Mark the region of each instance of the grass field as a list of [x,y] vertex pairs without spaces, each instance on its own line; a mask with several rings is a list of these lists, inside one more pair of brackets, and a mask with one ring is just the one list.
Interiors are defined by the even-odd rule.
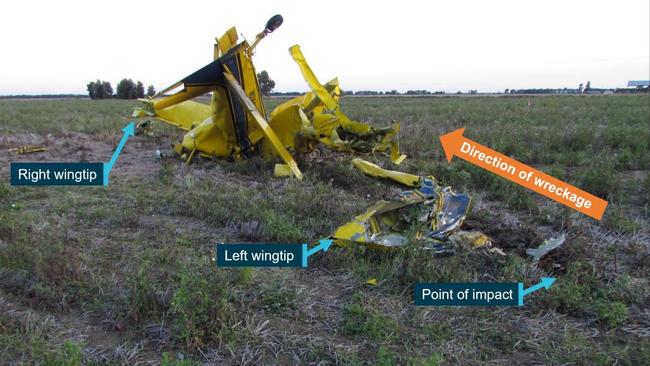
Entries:
[[[401,121],[400,147],[409,157],[398,169],[435,178],[474,197],[474,207],[464,226],[485,232],[506,255],[480,250],[436,258],[411,248],[383,254],[362,248],[335,248],[315,258],[308,269],[217,269],[212,261],[215,242],[315,242],[377,200],[390,198],[402,188],[361,174],[350,166],[350,156],[332,153],[319,163],[299,158],[305,181],[273,177],[273,163],[257,159],[239,162],[201,160],[189,166],[174,158],[157,159],[155,150],[165,150],[183,134],[171,127],[157,124],[154,137],[137,136],[129,140],[112,173],[109,187],[14,187],[9,185],[10,161],[108,161],[135,102],[112,100],[0,100],[0,364],[134,364],[193,365],[197,364],[508,365],[650,365],[650,97],[640,96],[457,97],[441,98],[343,98],[341,107],[350,117],[379,126]],[[602,221],[594,220],[457,159],[448,164],[437,136],[465,126],[467,137],[608,200],[609,205]],[[416,282],[537,282],[546,275],[558,278],[552,288],[529,297],[524,308],[414,307],[412,287]],[[566,244],[534,264],[524,251],[562,233],[566,234]],[[23,145],[43,145],[48,151],[20,156],[6,150]],[[365,156],[369,160],[390,167],[385,156]],[[365,284],[370,277],[378,279],[377,287]],[[281,102],[271,98],[269,108]]]

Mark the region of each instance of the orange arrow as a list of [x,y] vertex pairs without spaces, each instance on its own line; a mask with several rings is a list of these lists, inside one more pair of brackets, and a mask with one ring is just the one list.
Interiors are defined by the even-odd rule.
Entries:
[[536,192],[600,221],[607,206],[608,202],[582,190],[533,168],[477,143],[463,136],[464,127],[439,137],[448,161],[452,160],[453,156],[457,156],[462,159]]

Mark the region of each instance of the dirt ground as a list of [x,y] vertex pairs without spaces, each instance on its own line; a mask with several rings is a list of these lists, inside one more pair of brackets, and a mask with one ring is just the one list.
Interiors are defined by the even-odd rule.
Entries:
[[[170,155],[160,159],[157,150],[166,154],[179,133],[162,128],[155,137],[138,135],[129,139],[111,174],[111,185],[97,188],[8,187],[10,161],[108,162],[120,136],[115,132],[6,133],[0,135],[0,176],[5,183],[0,231],[0,304],[1,362],[11,364],[34,363],[73,364],[76,356],[85,364],[407,364],[411,365],[464,364],[524,365],[541,364],[642,364],[650,359],[650,304],[648,300],[648,260],[650,240],[643,204],[622,204],[613,208],[633,207],[637,215],[619,225],[633,227],[630,231],[602,226],[536,195],[529,195],[536,209],[511,209],[487,190],[469,190],[475,202],[463,228],[485,232],[505,255],[483,249],[447,257],[426,258],[412,253],[378,253],[362,248],[336,248],[315,258],[309,269],[218,270],[212,262],[215,242],[318,240],[377,200],[389,198],[402,188],[359,174],[345,164],[347,158],[332,152],[319,161],[299,160],[308,179],[304,183],[272,177],[272,165],[261,161],[237,162],[201,160],[188,166]],[[415,307],[411,288],[415,282],[524,282],[531,285],[545,275],[559,278],[555,288],[532,296],[522,308]],[[566,243],[536,263],[524,251],[564,232]],[[18,156],[7,149],[26,145],[45,146],[48,151]],[[620,173],[624,183],[642,180],[646,171],[637,169]],[[644,192],[632,189],[631,201],[644,198]],[[405,167],[419,172],[432,167],[419,168],[417,161]],[[370,277],[378,279],[377,287],[365,283]]]

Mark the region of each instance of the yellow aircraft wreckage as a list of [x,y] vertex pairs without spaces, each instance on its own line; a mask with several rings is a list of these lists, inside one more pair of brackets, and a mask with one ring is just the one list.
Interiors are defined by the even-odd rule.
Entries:
[[[292,175],[301,180],[303,176],[291,153],[310,153],[319,142],[337,151],[390,152],[392,161],[397,165],[407,157],[399,153],[397,142],[393,139],[399,131],[399,124],[384,128],[375,128],[363,123],[351,120],[341,110],[338,102],[341,93],[337,78],[322,85],[314,74],[297,45],[290,47],[290,53],[312,91],[281,104],[268,116],[263,103],[261,92],[252,58],[254,49],[264,37],[278,28],[284,19],[278,14],[269,19],[263,32],[259,33],[251,46],[247,41],[238,42],[236,27],[231,28],[214,44],[214,61],[160,92],[151,99],[141,99],[144,105],[133,112],[134,117],[142,118],[153,117],[188,131],[180,142],[174,145],[174,150],[189,162],[198,154],[205,157],[217,157],[239,160],[259,155],[266,159],[279,158],[284,162],[275,166],[275,174],[279,176]],[[210,105],[189,100],[208,93],[212,93]],[[181,90],[169,96],[165,94],[182,86]],[[137,124],[141,127],[148,127],[148,121]]]
[[[143,106],[134,110],[133,116],[144,120],[137,125],[141,131],[151,129],[151,117],[187,131],[180,142],[174,144],[174,150],[189,163],[197,156],[242,160],[256,155],[268,159],[280,158],[283,162],[275,165],[275,175],[304,177],[292,155],[312,153],[320,142],[335,151],[369,153],[389,153],[392,162],[398,165],[407,157],[400,153],[396,139],[400,126],[395,122],[391,127],[377,128],[351,119],[340,110],[339,99],[341,91],[336,77],[322,85],[308,64],[298,45],[291,46],[289,51],[311,91],[280,104],[269,115],[266,111],[252,58],[253,52],[260,41],[279,27],[284,21],[279,14],[270,19],[251,45],[246,41],[239,42],[236,28],[232,27],[216,40],[214,47],[214,61],[148,99],[141,99]],[[390,201],[379,201],[353,220],[337,229],[332,236],[338,246],[359,244],[386,249],[401,247],[413,241],[436,253],[449,253],[461,241],[473,248],[489,246],[490,240],[482,233],[458,231],[470,207],[470,196],[455,193],[450,187],[440,187],[433,177],[424,177],[383,169],[371,163],[357,158],[352,161],[353,165],[366,174],[382,178],[388,178],[412,188]],[[210,105],[190,100],[212,92]],[[166,95],[181,86],[180,91]]]
[[455,193],[451,187],[441,187],[433,176],[425,177],[383,169],[376,165],[356,157],[351,163],[358,169],[370,176],[386,178],[415,189],[402,192],[396,197],[389,201],[382,200],[377,202],[352,220],[336,229],[332,237],[337,245],[344,247],[354,244],[360,244],[379,249],[388,249],[402,247],[414,242],[419,247],[428,249],[437,254],[454,253],[459,246],[471,249],[490,246],[491,242],[487,236],[479,232],[470,232],[459,230],[470,208],[471,199],[468,195]]

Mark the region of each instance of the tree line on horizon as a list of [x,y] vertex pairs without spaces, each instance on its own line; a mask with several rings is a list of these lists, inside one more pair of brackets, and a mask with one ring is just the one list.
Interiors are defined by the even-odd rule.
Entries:
[[[145,93],[144,84],[140,81],[135,82],[131,79],[123,78],[117,85],[115,94],[110,82],[99,80],[91,81],[86,85],[88,94],[91,99],[108,99],[116,97],[120,99],[131,99],[144,98],[146,96],[151,97],[155,95],[156,91],[153,85],[149,85]],[[267,71],[263,71],[257,74],[258,80],[260,84],[261,92],[265,95],[269,95],[275,86],[275,82],[270,78]]]
[[[108,99],[112,98],[127,99],[134,99],[154,96],[157,93],[153,85],[148,86],[146,92],[143,83],[140,81],[135,82],[131,79],[124,78],[117,85],[115,94],[110,82],[97,80],[89,82],[87,85],[88,96],[92,99]],[[505,89],[504,94],[586,94],[592,92],[602,92],[609,90],[615,93],[639,93],[648,92],[648,88],[638,88],[634,89],[626,88],[606,89],[592,88],[589,80],[584,84],[580,83],[577,89],[565,88],[539,88],[517,89]],[[359,90],[360,91],[342,90],[340,95],[350,95],[369,96],[378,95],[393,96],[406,95],[410,96],[427,95],[441,95],[450,94],[444,91],[414,90],[407,90],[404,94],[394,89],[389,91]],[[300,92],[273,92],[276,83],[271,79],[268,73],[265,70],[257,74],[261,91],[263,95],[278,96],[297,96],[305,93]],[[478,90],[468,90],[466,94],[478,94]],[[465,94],[462,90],[452,94]]]
[[117,84],[115,94],[111,82],[97,80],[89,82],[87,85],[87,90],[88,94],[91,99],[108,99],[112,98],[127,99],[145,98],[145,95],[151,97],[157,94],[153,85],[148,85],[146,92],[145,91],[144,84],[140,81],[135,82],[131,79],[124,78]]

